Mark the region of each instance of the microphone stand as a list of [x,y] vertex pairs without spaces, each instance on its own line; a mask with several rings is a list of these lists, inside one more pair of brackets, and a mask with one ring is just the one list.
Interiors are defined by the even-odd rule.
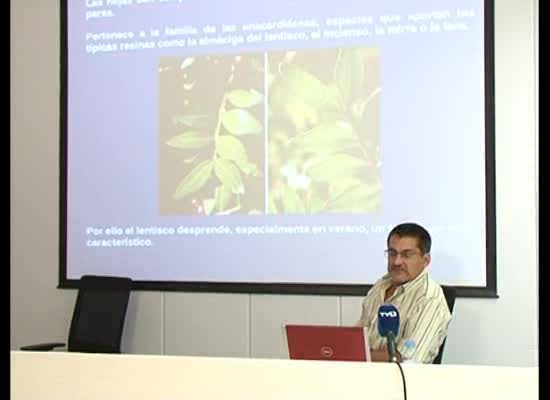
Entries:
[[389,361],[392,362],[396,362],[398,361],[397,357],[396,346],[395,337],[392,331],[390,330],[387,334],[387,346],[389,357]]

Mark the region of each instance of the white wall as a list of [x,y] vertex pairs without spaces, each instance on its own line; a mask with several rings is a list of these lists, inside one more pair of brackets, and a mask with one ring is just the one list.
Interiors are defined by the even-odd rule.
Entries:
[[[538,0],[495,0],[496,27],[495,50],[496,72],[496,171],[498,299],[457,299],[444,359],[446,363],[522,366],[538,366],[538,133],[536,123],[538,119],[538,45],[535,34],[538,23]],[[59,3],[55,0],[11,0],[11,289],[11,348],[47,340],[66,340],[76,293],[72,290],[58,290],[59,144]],[[124,352],[147,354],[178,354],[259,357],[286,357],[281,328],[283,322],[350,323],[358,319],[361,297],[141,292],[132,293],[123,342]]]

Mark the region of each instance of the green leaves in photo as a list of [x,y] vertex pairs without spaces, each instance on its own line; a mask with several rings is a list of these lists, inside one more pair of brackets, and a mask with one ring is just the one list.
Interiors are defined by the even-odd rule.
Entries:
[[228,101],[234,106],[240,108],[247,108],[263,103],[263,94],[260,93],[254,90],[250,90],[236,89],[228,92],[226,96]]
[[196,192],[201,189],[204,185],[211,177],[214,164],[212,160],[204,160],[194,167],[185,178],[181,181],[177,187],[173,196],[176,199],[180,199],[188,196]]
[[245,162],[249,159],[245,148],[241,141],[233,136],[228,135],[224,135],[217,138],[216,147],[216,151],[219,156],[223,158],[237,162]]
[[182,149],[199,149],[209,145],[213,142],[213,138],[209,136],[205,136],[198,132],[194,131],[187,131],[168,140],[167,144],[172,147]]
[[216,159],[214,162],[214,166],[215,174],[220,181],[223,185],[225,187],[230,189],[232,193],[236,194],[240,194],[244,193],[244,187],[242,183],[240,171],[239,170],[232,161],[225,159]]
[[350,177],[359,175],[362,170],[366,168],[368,164],[365,160],[358,157],[342,153],[337,153],[313,162],[311,165],[306,167],[304,172],[315,181],[322,182],[331,182]]
[[209,119],[207,115],[201,114],[198,115],[195,114],[191,115],[174,115],[173,120],[174,124],[179,125],[184,125],[189,127],[200,128],[204,128],[208,123]]
[[282,202],[285,213],[305,213],[306,208],[302,199],[296,191],[287,187],[283,191],[282,198]]
[[[380,92],[377,74],[368,74],[378,68],[368,63],[378,62],[376,50],[357,48],[342,49],[298,52],[292,56],[292,64],[284,65],[285,61],[278,62],[270,88],[270,153],[269,166],[270,174],[269,209],[271,213],[375,212],[380,204],[381,182],[379,156],[379,149],[371,144],[378,143],[378,102],[372,101]],[[333,65],[318,66],[317,59],[333,60]],[[365,121],[366,114],[374,120]],[[370,93],[366,88],[377,88]],[[365,57],[367,50],[370,58]]]
[[296,65],[290,65],[272,84],[273,89],[270,99],[270,105],[275,107],[282,108],[289,104],[293,104],[302,103],[318,110],[335,109],[340,108],[340,100],[335,92],[314,75]]
[[216,187],[214,200],[215,204],[215,210],[221,212],[228,208],[233,197],[232,189],[224,185],[219,185],[221,186]]
[[361,53],[361,49],[349,49],[344,51],[339,52],[334,72],[334,80],[341,94],[345,104],[351,104],[354,99],[363,95],[365,76],[365,65]]
[[[258,167],[249,157],[247,137],[261,135],[264,129],[259,113],[263,117],[263,108],[258,108],[264,101],[264,94],[252,88],[233,87],[222,92],[218,112],[211,114],[181,112],[172,116],[172,123],[180,129],[179,133],[169,138],[165,143],[169,147],[182,152],[182,161],[191,167],[180,180],[172,195],[173,199],[190,201],[194,204],[201,204],[204,214],[225,214],[240,211],[242,203],[242,199],[247,193],[246,188],[248,180],[263,177]],[[181,69],[189,69],[199,62],[208,63],[210,59],[188,58],[179,64]],[[249,201],[249,212],[264,208],[263,203],[257,204]],[[199,85],[194,84],[183,87],[191,94]],[[236,60],[234,67],[239,67]],[[230,76],[228,82],[234,79]]]
[[290,144],[306,152],[317,154],[329,154],[341,151],[346,151],[358,145],[356,136],[353,131],[353,126],[345,121],[333,121],[325,123],[320,123],[308,131],[298,134],[291,140]]
[[251,113],[243,109],[235,108],[222,114],[222,124],[228,132],[234,135],[244,135],[257,134],[262,132],[263,128],[261,124]]

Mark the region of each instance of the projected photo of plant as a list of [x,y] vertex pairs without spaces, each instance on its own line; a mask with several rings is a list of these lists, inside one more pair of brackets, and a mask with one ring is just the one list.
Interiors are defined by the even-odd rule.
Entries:
[[379,49],[367,48],[342,48],[325,50],[287,51],[269,54],[268,88],[269,108],[268,150],[269,186],[269,214],[338,212],[361,213],[375,212],[379,209],[382,186],[380,169],[379,108],[380,85],[379,76]]
[[239,213],[244,214],[261,213],[265,211],[265,186],[263,171],[265,161],[264,106],[264,54],[248,55],[165,57],[159,60],[159,172],[160,210],[161,214],[182,214],[215,215]]

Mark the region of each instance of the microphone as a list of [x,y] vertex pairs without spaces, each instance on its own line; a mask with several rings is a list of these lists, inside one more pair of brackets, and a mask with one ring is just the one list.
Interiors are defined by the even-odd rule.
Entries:
[[387,339],[387,346],[389,357],[391,362],[397,362],[396,343],[396,338],[398,334],[400,321],[397,308],[391,304],[382,304],[378,310],[378,333]]

